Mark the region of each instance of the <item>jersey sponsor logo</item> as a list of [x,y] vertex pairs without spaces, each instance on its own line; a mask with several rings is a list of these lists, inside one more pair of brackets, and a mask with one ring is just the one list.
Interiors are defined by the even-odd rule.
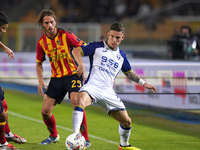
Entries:
[[68,57],[68,53],[62,53],[60,54],[59,54],[55,56],[50,56],[49,58],[50,63],[51,62],[59,60],[64,59]]
[[114,73],[113,73],[107,69],[104,68],[100,66],[99,69],[99,70],[103,71],[112,76],[115,77]]
[[109,59],[108,57],[104,56],[102,56],[101,63],[100,62],[101,67],[100,65],[99,70],[103,71],[112,76],[115,77],[115,72],[116,72],[119,65],[119,63],[114,61],[113,59]]
[[55,52],[59,50],[63,51],[62,50],[62,47],[57,47],[59,48],[54,48],[50,50],[46,50],[49,52],[47,53]]
[[102,56],[101,64],[102,66],[106,66],[115,72],[116,72],[117,67],[118,69],[119,64],[120,63],[116,62],[112,59],[108,59],[106,56]]

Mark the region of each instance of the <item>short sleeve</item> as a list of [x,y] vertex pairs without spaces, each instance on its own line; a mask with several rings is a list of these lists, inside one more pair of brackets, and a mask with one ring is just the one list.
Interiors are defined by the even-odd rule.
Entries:
[[68,44],[69,42],[69,46],[76,47],[77,47],[81,46],[85,44],[85,42],[79,39],[74,33],[70,31],[66,31],[67,39],[66,37]]
[[121,68],[122,72],[127,73],[131,71],[132,69],[130,64],[127,58],[125,52],[123,56],[124,60],[124,61],[122,65],[122,70]]
[[92,42],[86,45],[81,46],[82,51],[82,55],[85,56],[89,56],[94,54],[95,52],[96,46],[96,42]]
[[42,47],[39,42],[40,41],[38,41],[36,49],[36,54],[37,52],[36,56],[36,60],[37,62],[41,62],[46,60],[45,56],[45,52],[44,52]]

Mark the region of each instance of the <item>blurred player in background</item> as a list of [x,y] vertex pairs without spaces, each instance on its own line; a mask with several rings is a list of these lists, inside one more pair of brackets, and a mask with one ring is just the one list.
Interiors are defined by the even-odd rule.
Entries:
[[[8,144],[9,141],[12,141],[20,144],[22,143],[26,143],[26,139],[23,138],[15,134],[11,134],[13,133],[11,132],[8,124],[8,118],[7,111],[8,107],[6,101],[4,97],[4,92],[1,86],[0,87],[0,101],[1,99],[0,108],[0,149],[16,149],[12,144]],[[2,36],[2,34],[6,32],[6,28],[7,29],[9,24],[9,20],[7,16],[4,13],[0,12],[0,36]],[[11,59],[15,59],[13,51],[5,45],[0,41],[0,48],[4,50],[8,55],[8,57]]]
[[[77,66],[72,56],[71,57],[71,52],[70,47],[78,47],[84,44],[84,42],[75,36],[71,31],[67,31],[63,29],[57,27],[56,17],[53,11],[44,9],[40,13],[37,22],[44,30],[46,34],[41,37],[37,43],[37,52],[36,61],[37,59],[36,67],[38,78],[39,85],[38,87],[38,91],[41,96],[43,96],[43,104],[42,108],[41,113],[43,117],[43,120],[47,127],[50,133],[49,137],[40,143],[41,145],[45,145],[57,142],[59,141],[59,135],[56,128],[56,123],[55,118],[52,112],[57,103],[60,104],[64,98],[67,92],[68,92],[73,108],[75,108],[77,93],[82,85],[83,78],[78,77],[76,70],[77,70]],[[49,57],[50,65],[51,65],[52,73],[51,79],[47,89],[46,90],[44,95],[43,91],[43,87],[46,88],[46,86],[43,80],[43,62],[45,59],[45,53]],[[88,138],[86,119],[85,111],[83,114],[83,118],[84,118],[80,127],[81,133],[85,137],[86,141],[86,146],[89,148],[91,144]]]
[[77,70],[79,76],[83,76],[85,71],[85,67],[83,62],[81,56],[89,56],[91,61],[91,65],[90,72],[88,78],[84,84],[81,88],[77,96],[77,101],[76,106],[73,112],[73,132],[78,133],[82,121],[83,111],[84,108],[94,103],[101,105],[104,110],[112,117],[120,123],[119,128],[120,139],[119,150],[140,150],[128,144],[131,131],[131,118],[129,117],[124,104],[113,90],[113,83],[120,70],[124,73],[126,77],[133,81],[142,85],[146,88],[154,92],[158,92],[156,88],[150,84],[147,83],[143,80],[135,73],[132,70],[125,53],[118,47],[121,42],[124,38],[125,30],[122,23],[115,23],[111,25],[110,30],[107,35],[108,37],[107,41],[94,42],[87,44],[89,45],[79,47],[73,49],[72,53],[79,66]]

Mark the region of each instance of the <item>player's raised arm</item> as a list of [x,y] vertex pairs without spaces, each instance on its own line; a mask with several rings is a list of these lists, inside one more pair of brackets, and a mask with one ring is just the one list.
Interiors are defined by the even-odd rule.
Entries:
[[139,84],[144,86],[145,88],[149,89],[153,92],[157,92],[157,88],[153,86],[152,85],[147,83],[143,80],[135,73],[132,71],[131,71],[127,73],[123,73],[127,76],[126,77],[135,82]]
[[79,47],[75,48],[72,50],[72,53],[76,62],[78,63],[77,74],[80,78],[82,76],[83,80],[84,78],[85,66],[83,62],[81,52],[81,48]]

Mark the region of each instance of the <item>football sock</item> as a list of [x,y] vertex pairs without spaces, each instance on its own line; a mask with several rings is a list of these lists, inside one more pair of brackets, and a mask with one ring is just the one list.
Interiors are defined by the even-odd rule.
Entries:
[[8,132],[10,133],[6,133],[5,136],[6,138],[13,137],[15,136],[11,133],[13,132]]
[[83,109],[81,107],[77,106],[76,106],[74,110],[72,115],[73,123],[73,132],[75,133],[79,133],[81,123],[83,119]]
[[123,146],[128,146],[129,144],[129,139],[131,131],[131,127],[127,128],[124,128],[120,123],[119,128],[120,140],[120,144]]
[[5,132],[5,126],[6,122],[0,122],[0,144],[5,144],[6,143]]
[[8,116],[7,112],[8,106],[6,100],[4,98],[3,103],[3,107],[6,113],[6,121],[5,130],[5,134],[6,134],[10,133],[10,129],[8,123]]
[[58,132],[57,131],[56,127],[56,123],[54,115],[52,113],[52,117],[48,120],[44,120],[43,118],[44,123],[46,124],[47,128],[49,131],[51,136],[53,137],[57,137]]
[[[10,129],[8,123],[7,122],[7,118],[6,116],[6,121],[5,130],[5,134],[9,134],[10,133]],[[11,132],[11,134],[12,134],[12,133]]]
[[80,127],[80,131],[82,135],[83,135],[86,140],[89,140],[88,135],[87,128],[86,115],[84,109],[83,111],[83,119]]

